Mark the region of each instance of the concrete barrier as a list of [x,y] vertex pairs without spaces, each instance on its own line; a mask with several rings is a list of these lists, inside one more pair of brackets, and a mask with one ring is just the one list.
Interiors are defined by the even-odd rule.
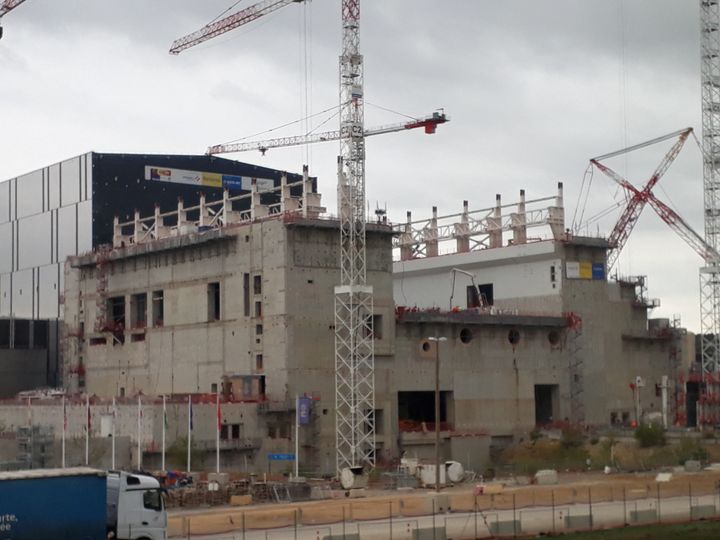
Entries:
[[716,509],[714,505],[692,505],[691,508],[691,519],[696,520],[694,519],[710,518],[716,516]]
[[582,530],[588,530],[592,528],[592,516],[589,514],[583,514],[581,515],[566,515],[564,520],[566,529],[575,530],[575,529]]
[[558,474],[556,470],[548,469],[546,470],[541,470],[537,471],[534,478],[537,485],[554,485],[558,483]]
[[630,523],[638,523],[657,522],[657,511],[654,509],[647,509],[645,510],[634,510],[630,511]]
[[521,531],[521,524],[520,520],[504,520],[502,521],[496,521],[491,523],[489,528],[490,532],[493,536],[498,535],[518,535]]
[[424,528],[416,529],[412,531],[412,540],[447,540],[446,528],[442,527],[437,527],[433,528]]

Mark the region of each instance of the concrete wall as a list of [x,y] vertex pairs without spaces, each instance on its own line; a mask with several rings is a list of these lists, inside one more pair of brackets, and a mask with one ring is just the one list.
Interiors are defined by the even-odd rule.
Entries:
[[[560,311],[562,286],[560,278],[561,262],[558,245],[550,240],[491,249],[393,262],[393,286],[395,303],[401,306],[448,309],[455,307],[466,308],[466,288],[472,284],[470,277],[460,273],[456,273],[454,289],[451,268],[459,268],[474,275],[476,284],[493,284],[495,304],[498,308],[551,313]],[[551,267],[556,267],[556,281],[551,280]],[[450,300],[451,292],[453,297],[452,306]]]

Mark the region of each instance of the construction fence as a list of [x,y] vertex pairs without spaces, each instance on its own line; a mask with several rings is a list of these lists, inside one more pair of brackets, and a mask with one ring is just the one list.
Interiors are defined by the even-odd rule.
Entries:
[[200,540],[209,535],[218,540],[276,540],[283,539],[316,540],[433,539],[513,538],[531,534],[575,532],[642,524],[681,522],[720,517],[720,474],[702,473],[697,475],[685,475],[667,482],[633,478],[603,481],[587,485],[532,486],[487,494],[463,493],[423,493],[350,500],[335,500],[311,502],[301,505],[272,505],[244,510],[234,509],[214,513],[170,516],[168,537]]

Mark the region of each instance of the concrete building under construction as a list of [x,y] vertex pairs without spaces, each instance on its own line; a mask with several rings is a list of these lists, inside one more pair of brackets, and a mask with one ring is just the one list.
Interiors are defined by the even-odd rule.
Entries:
[[[505,446],[540,425],[569,421],[598,426],[629,424],[641,412],[674,418],[677,374],[693,355],[690,338],[664,320],[648,320],[647,311],[657,303],[649,298],[642,278],[608,280],[604,270],[608,244],[604,239],[574,237],[565,228],[561,185],[556,196],[510,204],[471,212],[466,205],[460,214],[392,226],[382,218],[367,227],[367,281],[374,287],[375,403],[377,460],[389,462],[403,454],[429,458],[433,447],[435,361],[440,363],[442,454],[475,469],[485,465],[490,449]],[[267,447],[280,434],[292,438],[296,395],[313,398],[309,429],[300,430],[300,461],[307,470],[334,473],[335,414],[333,286],[339,282],[339,222],[326,216],[307,176],[296,183],[282,177],[272,203],[265,202],[256,183],[248,194],[226,194],[213,204],[202,198],[191,216],[182,205],[172,212],[114,220],[113,248],[71,257],[65,265],[65,338],[64,385],[69,392],[85,392],[106,400],[114,396],[206,394],[220,392],[224,403],[255,403],[258,445],[243,449],[261,469]],[[527,236],[530,228],[539,228],[538,236]]]

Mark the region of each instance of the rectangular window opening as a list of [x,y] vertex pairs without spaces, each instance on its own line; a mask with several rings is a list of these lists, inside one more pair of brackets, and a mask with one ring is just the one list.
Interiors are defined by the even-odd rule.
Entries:
[[255,304],[255,317],[262,317],[262,302],[258,301],[256,301]]
[[262,371],[263,369],[263,355],[261,354],[257,354],[256,357],[256,371]]
[[491,283],[489,284],[482,284],[478,286],[481,304],[483,307],[488,306],[494,305],[494,297],[493,284]]
[[131,328],[136,329],[146,328],[147,324],[147,293],[133,294],[130,299],[130,310]]
[[263,333],[263,325],[261,324],[257,324],[255,330],[256,335],[262,335]]
[[158,291],[153,291],[152,296],[153,324],[153,326],[158,327],[162,327],[164,322],[164,290],[156,290]]
[[259,295],[262,294],[262,276],[260,275],[255,275],[253,278],[253,291],[255,295]]
[[243,298],[244,316],[249,317],[250,315],[250,275],[247,273],[243,273]]
[[220,320],[220,283],[216,282],[208,283],[207,293],[208,301],[208,321],[216,321]]

